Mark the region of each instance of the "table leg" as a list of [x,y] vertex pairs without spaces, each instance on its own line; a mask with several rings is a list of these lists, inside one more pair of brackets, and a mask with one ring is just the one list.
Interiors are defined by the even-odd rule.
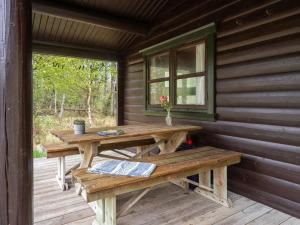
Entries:
[[58,183],[60,188],[64,191],[68,189],[68,183],[66,182],[65,171],[66,170],[65,167],[65,157],[63,156],[58,158],[58,169],[56,177]]
[[[79,168],[86,168],[90,167],[93,159],[93,157],[97,155],[98,151],[99,142],[92,142],[94,143],[89,143],[79,144],[79,151],[83,152],[82,160]],[[79,183],[75,183],[75,190],[78,195],[80,195],[82,191],[81,185]]]
[[[160,154],[166,154],[175,152],[176,150],[184,141],[186,139],[187,133],[186,131],[182,131],[180,132],[176,132],[171,135],[168,135],[166,140],[168,140],[164,144],[159,146],[160,150]],[[187,192],[189,191],[189,185],[186,181],[180,180],[178,181],[172,181],[172,183],[182,188]],[[156,142],[158,142],[162,140],[162,138],[166,138],[166,136],[162,137],[158,136],[153,137],[155,138]]]
[[91,162],[92,162],[94,156],[96,156],[98,152],[98,148],[99,144],[98,142],[92,142],[94,143],[89,143],[81,144],[80,143],[79,148],[83,153],[82,162],[81,160],[80,168],[87,168],[91,166]]
[[[182,131],[180,132],[176,132],[169,136],[166,143],[159,145],[160,150],[161,150],[160,154],[165,154],[175,152],[176,150],[182,143],[186,139],[187,133],[186,131]],[[155,135],[154,137],[156,141],[157,142],[161,141],[164,138],[165,140],[165,137],[162,137]]]

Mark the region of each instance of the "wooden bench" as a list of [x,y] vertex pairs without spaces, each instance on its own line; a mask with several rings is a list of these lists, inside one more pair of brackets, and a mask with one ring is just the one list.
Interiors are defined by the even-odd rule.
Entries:
[[[179,180],[196,185],[194,191],[211,199],[216,202],[230,208],[231,203],[227,196],[227,166],[240,162],[241,157],[240,153],[224,150],[217,148],[207,146],[196,149],[155,156],[151,156],[138,160],[155,163],[157,167],[153,174],[149,178],[131,177],[121,177],[93,174],[89,173],[86,169],[78,169],[72,172],[75,182],[81,183],[82,189],[82,196],[90,205],[96,213],[96,218],[93,224],[116,225],[116,218],[124,214],[154,186],[162,183]],[[116,209],[116,196],[121,194],[139,190],[143,190],[135,196],[117,210]],[[199,183],[185,178],[192,175],[199,175]],[[211,170],[213,179],[211,181]]]
[[[68,156],[80,154],[79,149],[77,145],[70,145],[63,143],[54,144],[46,145],[42,146],[42,148],[46,155],[47,158],[58,158],[57,169],[57,173],[56,177],[59,185],[62,190],[68,189],[68,182],[66,182],[66,176],[74,169],[78,168],[80,166],[80,162],[71,167],[70,169],[66,170],[65,157]],[[135,137],[123,139],[122,138],[102,141],[100,146],[98,148],[99,156],[103,157],[120,159],[125,157],[130,158],[130,156],[118,150],[121,149],[133,147],[137,147],[137,152],[142,151],[142,146],[146,146],[154,144],[155,142],[154,138],[150,136],[143,136],[141,137]],[[101,153],[108,150],[110,150],[122,156],[120,157],[114,157],[107,155]]]

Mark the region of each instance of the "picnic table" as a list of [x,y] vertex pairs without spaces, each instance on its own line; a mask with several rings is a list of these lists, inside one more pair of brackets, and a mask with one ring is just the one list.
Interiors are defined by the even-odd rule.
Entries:
[[67,144],[74,145],[78,145],[79,150],[84,153],[81,161],[80,168],[86,168],[90,167],[94,156],[99,155],[99,145],[101,148],[101,142],[116,139],[120,139],[124,140],[129,139],[133,137],[150,136],[154,138],[156,143],[141,150],[138,156],[145,154],[155,147],[160,147],[160,154],[163,154],[175,152],[177,148],[185,139],[188,132],[196,132],[202,130],[201,126],[180,125],[172,126],[168,126],[160,124],[148,124],[144,125],[130,125],[110,127],[104,128],[107,130],[112,129],[125,131],[120,135],[116,135],[100,136],[97,132],[103,130],[103,128],[95,128],[87,129],[86,133],[82,135],[75,135],[72,130],[62,131],[52,131],[51,133]]

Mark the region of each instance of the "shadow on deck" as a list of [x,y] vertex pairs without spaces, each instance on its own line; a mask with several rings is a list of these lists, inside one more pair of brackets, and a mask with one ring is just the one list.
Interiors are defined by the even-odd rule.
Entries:
[[[146,195],[142,200],[137,203],[128,214],[118,219],[118,225],[209,225],[213,224],[224,225],[246,225],[279,225],[300,225],[300,220],[299,220],[276,210],[233,193],[229,193],[234,205],[232,208],[225,208],[195,193],[191,192],[187,194],[180,188],[171,184],[158,186],[158,187]],[[56,159],[34,159],[34,225],[41,225],[81,224],[79,225],[91,224],[94,218],[94,214],[82,197],[75,194],[74,188],[63,192],[59,188],[56,182],[55,176],[56,170]],[[67,158],[67,168],[79,161],[79,156]],[[127,195],[123,195],[118,201],[125,201],[131,196]]]

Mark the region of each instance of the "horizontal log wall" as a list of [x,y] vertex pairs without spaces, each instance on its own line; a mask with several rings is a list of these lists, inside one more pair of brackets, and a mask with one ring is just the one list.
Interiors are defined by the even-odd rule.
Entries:
[[197,139],[198,144],[208,144],[245,153],[241,164],[229,169],[229,186],[231,190],[300,218],[300,69],[300,1],[286,0],[259,0],[223,1],[223,6],[212,0],[203,1],[183,15],[178,11],[179,17],[162,22],[153,30],[152,35],[146,40],[136,44],[128,57],[127,72],[124,82],[125,87],[124,94],[124,120],[125,124],[164,122],[164,118],[144,116],[144,99],[143,60],[136,51],[210,22],[216,22],[217,27],[216,96],[216,109],[219,119],[215,122],[176,119],[176,123],[200,125],[204,127],[202,134]]

